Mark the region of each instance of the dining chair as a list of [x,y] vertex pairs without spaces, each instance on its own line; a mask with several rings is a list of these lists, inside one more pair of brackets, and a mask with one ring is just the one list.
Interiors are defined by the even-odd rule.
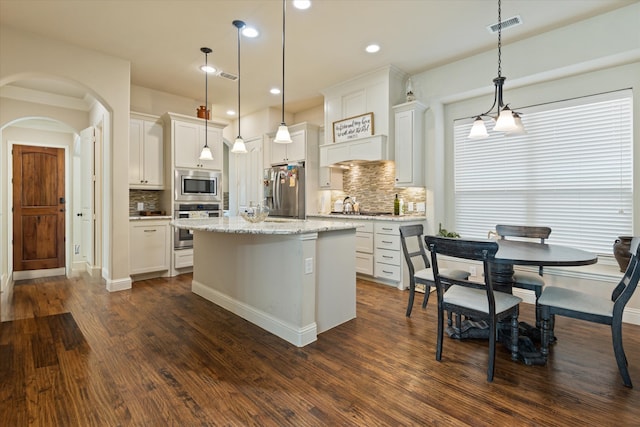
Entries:
[[613,348],[617,364],[625,386],[632,388],[632,384],[628,369],[628,362],[623,348],[622,335],[622,318],[624,309],[637,287],[640,277],[640,246],[636,243],[637,247],[632,254],[629,264],[622,278],[613,290],[610,298],[603,298],[575,290],[551,286],[545,287],[539,300],[542,311],[542,354],[546,357],[549,351],[548,347],[554,333],[552,324],[550,320],[554,314],[611,326]]
[[[426,307],[432,287],[435,287],[432,270],[423,244],[423,224],[416,224],[414,225],[407,225],[399,227],[402,248],[409,272],[410,283],[409,288],[409,298],[406,313],[406,317],[410,317],[414,302],[416,285],[421,285],[425,286],[422,308]],[[471,275],[467,271],[455,269],[442,269],[442,274],[458,279],[463,280],[467,279]]]
[[[543,268],[541,265],[538,270],[538,274],[533,274],[525,272],[514,272],[513,277],[513,286],[523,289],[534,291],[536,304],[536,327],[540,329],[541,325],[540,309],[538,303],[539,298],[541,294],[545,284],[543,277]],[[496,227],[496,233],[502,239],[509,237],[513,237],[531,239],[539,239],[539,243],[544,243],[549,236],[552,230],[548,227],[538,226],[528,226],[508,225],[498,224]]]
[[[494,290],[492,281],[491,266],[499,246],[495,241],[487,240],[467,240],[434,236],[425,236],[425,242],[431,254],[431,261],[436,287],[438,303],[438,318],[436,360],[441,361],[443,342],[443,316],[445,311],[450,311],[462,314],[475,320],[484,320],[489,324],[489,356],[487,376],[487,382],[493,381],[495,361],[495,350],[498,331],[498,323],[510,319],[510,335],[509,345],[512,360],[518,360],[518,325],[519,303],[523,300],[511,294]],[[484,282],[465,280],[459,280],[444,276],[439,268],[438,261],[438,256],[443,256],[467,260],[482,261],[484,270]]]

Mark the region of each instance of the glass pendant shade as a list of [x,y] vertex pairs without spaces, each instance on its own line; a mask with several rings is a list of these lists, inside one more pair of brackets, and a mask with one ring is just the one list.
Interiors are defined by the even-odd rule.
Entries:
[[515,123],[516,126],[514,130],[507,133],[507,135],[511,136],[512,135],[522,135],[527,133],[522,122],[520,115],[517,113],[513,113],[513,116]]
[[232,153],[243,153],[241,154],[247,153],[247,151],[245,143],[242,137],[238,136],[235,140],[233,146],[231,150]]
[[211,152],[210,148],[206,145],[205,145],[202,150],[199,157],[199,160],[213,160],[212,152]]
[[292,141],[288,128],[283,122],[279,127],[274,140],[274,143],[287,144],[292,143]]
[[482,118],[478,116],[474,121],[470,132],[467,138],[474,139],[480,139],[489,137],[486,127]]
[[495,131],[506,132],[511,132],[516,130],[517,128],[514,117],[512,111],[507,107],[503,107],[505,108],[501,111],[494,128]]

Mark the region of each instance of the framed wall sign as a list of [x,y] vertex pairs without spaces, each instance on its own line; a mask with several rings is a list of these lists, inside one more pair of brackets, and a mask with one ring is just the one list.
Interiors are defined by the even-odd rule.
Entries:
[[373,112],[333,122],[333,142],[342,142],[374,135],[374,121]]

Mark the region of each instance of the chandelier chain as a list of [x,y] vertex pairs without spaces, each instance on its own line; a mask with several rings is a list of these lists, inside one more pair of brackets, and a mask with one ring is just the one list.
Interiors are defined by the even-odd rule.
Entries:
[[501,77],[501,31],[502,27],[501,14],[501,0],[498,0],[498,77]]

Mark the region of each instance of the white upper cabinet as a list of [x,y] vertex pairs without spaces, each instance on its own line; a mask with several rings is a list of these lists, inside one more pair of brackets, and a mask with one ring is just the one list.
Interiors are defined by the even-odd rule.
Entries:
[[288,144],[282,144],[273,142],[275,135],[270,137],[271,145],[270,155],[271,157],[271,165],[276,164],[306,161],[306,147],[307,141],[305,129],[297,130],[293,130],[295,126],[290,126],[290,135],[293,143]]
[[263,202],[264,195],[263,176],[263,140],[261,136],[255,138],[247,139],[245,143],[247,150],[247,154],[238,154],[235,159],[237,168],[238,207],[241,211],[253,203],[254,206]]
[[164,189],[163,137],[163,127],[161,121],[156,117],[149,116],[138,114],[132,114],[130,121],[129,154],[129,187],[135,189]]
[[227,123],[213,121],[211,120],[207,122],[207,143],[212,153],[213,160],[207,161],[199,160],[200,153],[205,144],[205,129],[204,120],[200,118],[181,115],[174,113],[166,113],[165,117],[166,131],[170,138],[167,143],[170,149],[171,167],[191,169],[223,170],[223,142],[222,129],[227,126]]
[[418,101],[413,101],[402,104],[393,107],[395,118],[395,185],[398,187],[424,187],[424,114],[426,107]]

